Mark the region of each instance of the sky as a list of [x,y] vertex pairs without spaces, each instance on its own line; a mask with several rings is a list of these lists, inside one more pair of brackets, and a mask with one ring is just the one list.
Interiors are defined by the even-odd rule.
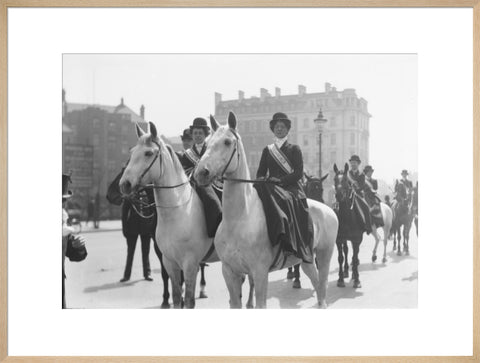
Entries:
[[329,82],[340,91],[346,88],[354,88],[358,96],[367,100],[370,118],[370,163],[375,169],[374,177],[389,181],[400,177],[400,171],[405,168],[412,172],[418,170],[417,72],[417,55],[413,54],[103,54],[64,54],[63,59],[63,87],[66,91],[67,102],[109,105],[118,105],[123,96],[125,104],[139,114],[141,104],[145,105],[145,118],[155,123],[159,132],[167,136],[180,135],[183,129],[189,126],[195,117],[206,117],[214,112],[214,92],[222,93],[223,100],[238,99],[238,90],[244,90],[246,98],[260,95],[260,88],[266,88],[273,96],[276,87],[280,87],[282,95],[297,94],[299,84],[306,86],[308,93],[324,91],[325,83]]

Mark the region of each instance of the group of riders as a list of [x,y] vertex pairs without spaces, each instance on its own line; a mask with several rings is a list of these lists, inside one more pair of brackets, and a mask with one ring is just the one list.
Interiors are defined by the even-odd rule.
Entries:
[[[272,245],[281,244],[282,253],[295,255],[303,261],[309,263],[313,263],[313,224],[308,212],[307,196],[304,190],[305,175],[302,154],[300,147],[287,141],[292,122],[285,113],[277,112],[268,123],[274,136],[274,142],[263,149],[256,176],[257,181],[254,185],[263,204],[267,221],[268,232]],[[199,186],[194,179],[195,168],[206,151],[210,129],[206,119],[199,117],[194,119],[192,125],[183,131],[181,138],[184,150],[176,153],[185,171],[203,204],[206,220],[208,237],[214,237],[222,218],[222,180],[216,180],[213,184],[206,186]],[[380,204],[381,200],[377,193],[378,181],[372,177],[374,170],[369,164],[360,171],[361,160],[358,155],[352,155],[349,160],[350,166],[347,177],[359,206],[358,213],[363,230],[368,234],[375,228],[383,226]],[[414,188],[412,183],[408,178],[408,171],[404,169],[401,173],[402,178],[395,183],[394,199],[405,208],[410,208]],[[386,198],[385,203],[390,206],[390,200]]]

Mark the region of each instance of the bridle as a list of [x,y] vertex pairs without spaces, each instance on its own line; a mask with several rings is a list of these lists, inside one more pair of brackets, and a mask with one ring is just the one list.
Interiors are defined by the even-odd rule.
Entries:
[[[179,205],[171,206],[164,206],[158,205],[154,202],[152,203],[148,203],[142,200],[137,196],[139,193],[148,189],[171,189],[178,188],[190,182],[188,180],[182,183],[174,185],[163,186],[152,184],[147,184],[137,189],[135,193],[128,198],[131,203],[133,208],[138,215],[143,218],[148,219],[152,218],[156,214],[154,213],[147,216],[138,210],[136,204],[137,204],[142,208],[149,208],[153,207],[160,208],[175,208],[187,203],[191,199],[193,195],[193,189],[189,198],[186,202]],[[149,171],[153,166],[157,159],[159,160],[160,173],[161,177],[164,174],[161,151],[161,146],[155,140],[151,140],[158,148],[155,156],[151,162],[146,169],[142,173],[139,178],[138,184],[141,184],[142,179]]]
[[231,163],[235,154],[237,154],[237,165],[239,164],[240,160],[240,152],[238,151],[238,147],[239,137],[235,130],[231,128],[228,129],[230,130],[236,139],[235,147],[234,148],[228,162],[227,163],[222,172],[220,175],[220,179],[222,182],[227,181],[239,182],[246,183],[267,183],[276,184],[275,182],[267,180],[257,180],[245,179],[237,178],[225,177],[224,175]]

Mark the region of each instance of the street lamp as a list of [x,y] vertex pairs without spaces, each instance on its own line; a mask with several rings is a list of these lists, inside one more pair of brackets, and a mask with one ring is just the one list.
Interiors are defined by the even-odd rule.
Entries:
[[321,179],[322,175],[322,135],[327,119],[324,118],[321,107],[317,116],[314,120],[315,125],[319,134],[319,176]]

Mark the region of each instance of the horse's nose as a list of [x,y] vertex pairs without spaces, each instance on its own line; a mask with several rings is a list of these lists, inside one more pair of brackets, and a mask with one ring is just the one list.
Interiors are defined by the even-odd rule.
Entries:
[[209,168],[204,167],[204,168],[199,171],[201,172],[199,172],[202,177],[208,177],[210,173],[208,169]]
[[126,180],[128,181],[124,181],[121,186],[121,190],[123,194],[130,194],[132,189],[132,185],[131,185],[130,181]]

